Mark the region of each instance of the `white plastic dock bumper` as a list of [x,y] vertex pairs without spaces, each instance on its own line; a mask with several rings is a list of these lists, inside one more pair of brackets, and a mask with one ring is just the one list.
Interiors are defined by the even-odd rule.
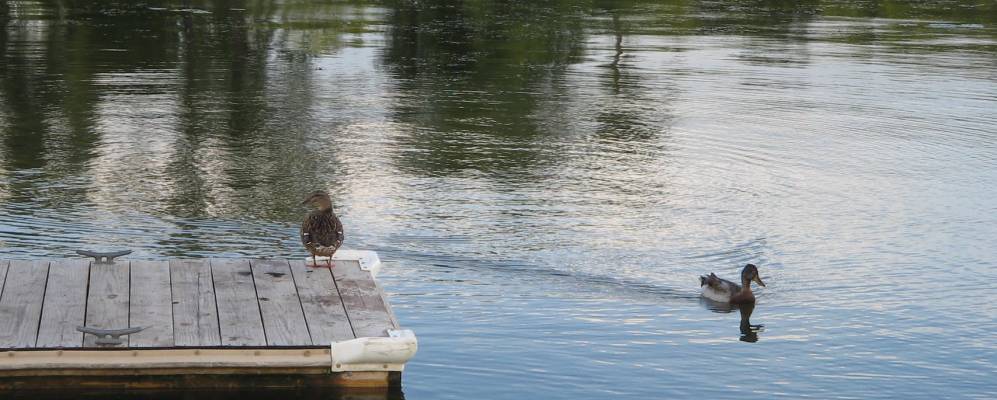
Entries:
[[[377,253],[373,251],[363,250],[339,249],[332,258],[334,260],[354,260],[358,261],[362,270],[369,271],[371,274],[372,278],[376,278],[382,266],[381,262]],[[329,257],[316,257],[316,259],[325,262]],[[311,261],[310,257],[306,258],[306,263]]]
[[388,330],[389,337],[365,337],[331,344],[332,371],[336,372],[349,371],[402,371],[406,362],[414,356],[418,348],[417,340],[414,333],[410,330]]

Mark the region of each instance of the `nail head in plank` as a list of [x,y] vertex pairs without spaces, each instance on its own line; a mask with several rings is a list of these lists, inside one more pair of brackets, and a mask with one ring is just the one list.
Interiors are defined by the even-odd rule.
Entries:
[[78,348],[83,346],[84,334],[76,330],[77,326],[84,325],[87,297],[90,262],[84,259],[62,259],[51,262],[45,292],[45,297],[36,346],[42,348]]
[[312,343],[302,310],[302,308],[290,269],[286,260],[252,260],[251,264],[268,346],[290,346],[311,345]]
[[130,324],[137,327],[144,327],[142,331],[129,335],[129,347],[174,347],[174,336],[170,279],[170,267],[168,261],[131,261]]
[[249,260],[221,259],[213,259],[210,261],[218,309],[219,323],[222,345],[227,346],[261,346],[266,345],[266,338],[263,327]]
[[9,264],[2,297],[0,297],[0,348],[22,348],[35,346],[43,303],[43,299],[48,272],[49,261],[32,261],[12,260]]
[[325,268],[308,268],[302,260],[290,260],[289,265],[300,297],[301,303],[312,339],[314,345],[328,346],[333,342],[355,339],[355,337],[331,272]]
[[386,337],[388,329],[396,329],[397,325],[391,315],[383,295],[370,273],[361,269],[358,261],[350,260],[336,260],[332,272],[354,332],[357,338],[366,337]]
[[210,267],[207,260],[170,260],[170,276],[172,289],[173,307],[173,322],[175,346],[181,347],[192,346],[221,346],[216,302]]
[[[129,327],[129,261],[116,261],[112,263],[92,263],[90,270],[90,280],[85,323],[87,327],[103,329],[123,329]],[[95,335],[84,335],[84,347],[95,347]]]

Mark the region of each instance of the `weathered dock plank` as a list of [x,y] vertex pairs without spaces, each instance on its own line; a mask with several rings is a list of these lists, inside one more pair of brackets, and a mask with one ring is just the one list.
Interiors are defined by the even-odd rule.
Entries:
[[[107,329],[123,329],[129,327],[129,279],[130,261],[116,261],[112,263],[92,263],[90,270],[90,283],[86,311],[85,326],[92,328]],[[94,347],[96,337],[92,335],[84,335],[84,347]]]
[[387,330],[397,328],[397,325],[383,298],[380,290],[375,283],[369,272],[361,269],[359,261],[347,260],[337,260],[332,271],[348,317],[356,337],[382,337],[387,336]]
[[9,262],[8,260],[0,260],[0,296],[2,296],[2,293],[3,289]]
[[10,261],[6,260],[0,260],[0,300],[2,300],[2,295],[7,272]]
[[274,346],[311,345],[312,341],[306,324],[298,294],[288,264],[287,260],[251,260],[251,265],[268,346]]
[[248,260],[212,259],[210,263],[212,272],[218,311],[221,340],[223,346],[263,346],[267,343],[262,321],[250,264]]
[[49,261],[32,261],[12,260],[9,264],[3,291],[0,295],[0,348],[22,348],[35,346],[43,303],[43,299],[49,266]]
[[207,260],[170,260],[170,274],[173,302],[173,313],[174,345],[180,347],[203,346],[220,346],[221,342],[214,287],[212,280],[210,266]]
[[332,274],[328,269],[307,267],[302,260],[290,260],[289,265],[299,296],[311,337],[313,345],[322,346],[327,346],[334,342],[354,339],[355,337],[337,288]]
[[170,279],[170,266],[168,261],[132,261],[130,274],[131,278],[130,299],[130,325],[146,328],[142,331],[129,335],[129,347],[172,347],[174,343],[173,312]]
[[42,348],[77,348],[83,346],[83,333],[76,330],[77,326],[84,325],[90,265],[89,261],[82,259],[62,259],[51,262],[49,269],[49,275],[45,295],[36,346]]

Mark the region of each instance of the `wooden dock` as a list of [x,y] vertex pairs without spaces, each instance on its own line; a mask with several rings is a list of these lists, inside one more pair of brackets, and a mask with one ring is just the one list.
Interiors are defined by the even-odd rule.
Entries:
[[[245,381],[260,387],[306,386],[355,387],[381,387],[398,385],[404,364],[416,351],[415,335],[401,329],[375,277],[380,265],[375,252],[342,251],[335,257],[333,269],[307,267],[302,260],[196,259],[174,260],[117,260],[103,263],[86,259],[22,260],[0,260],[0,390],[21,389],[43,386],[119,388],[228,387]],[[115,337],[92,335],[93,330],[122,330],[130,328],[140,331]]]

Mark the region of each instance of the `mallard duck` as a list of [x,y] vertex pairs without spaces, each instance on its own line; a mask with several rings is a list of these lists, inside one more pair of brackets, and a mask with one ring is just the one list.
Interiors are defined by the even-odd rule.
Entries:
[[760,278],[757,267],[752,264],[747,264],[743,269],[741,273],[741,286],[735,283],[718,277],[714,274],[706,275],[700,277],[702,295],[708,299],[720,302],[739,303],[754,303],[755,299],[750,287],[751,280],[764,287],[765,285]]
[[344,241],[344,232],[342,223],[333,211],[331,199],[328,194],[322,191],[315,191],[300,204],[305,205],[309,204],[314,205],[317,209],[309,213],[302,224],[300,233],[303,246],[313,255],[312,266],[317,267],[316,256],[329,257],[327,264],[328,269],[332,267],[331,258]]

